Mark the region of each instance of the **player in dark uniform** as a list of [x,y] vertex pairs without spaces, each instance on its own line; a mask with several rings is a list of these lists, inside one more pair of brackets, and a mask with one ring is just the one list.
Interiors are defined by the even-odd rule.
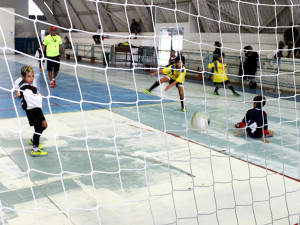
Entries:
[[[265,105],[266,101],[264,97],[260,96],[257,96],[253,98],[253,109],[248,110],[245,116],[242,121],[242,122],[235,124],[235,128],[243,128],[246,127],[247,134],[251,137],[256,138],[261,138],[263,142],[269,143],[270,142],[264,138],[268,137],[272,137],[274,134],[274,132],[269,130],[268,129],[267,116],[266,112],[261,109]],[[241,135],[244,131],[241,129],[238,133],[237,135]]]

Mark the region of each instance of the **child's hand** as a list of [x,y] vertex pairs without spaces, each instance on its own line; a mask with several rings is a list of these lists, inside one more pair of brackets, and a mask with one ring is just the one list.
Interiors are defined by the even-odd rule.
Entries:
[[241,136],[243,133],[243,129],[241,129],[233,136]]
[[155,76],[157,73],[158,72],[153,72],[151,75],[151,77]]
[[169,91],[167,90],[172,86],[168,85],[165,89],[165,91]]
[[20,97],[19,96],[19,94],[17,92],[14,96],[14,98]]
[[46,96],[42,93],[40,93],[41,96]]
[[262,139],[262,142],[269,143],[269,140],[265,139],[265,137],[262,137],[261,141]]

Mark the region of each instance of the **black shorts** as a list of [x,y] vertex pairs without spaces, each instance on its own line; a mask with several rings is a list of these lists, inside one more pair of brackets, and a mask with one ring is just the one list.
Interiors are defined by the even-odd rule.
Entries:
[[[59,71],[60,65],[60,57],[58,56],[54,57],[48,57],[46,58],[51,59],[49,60],[47,60],[47,71],[52,71],[54,70],[55,72]],[[54,60],[56,62],[50,61],[50,60]]]
[[[169,79],[169,84],[171,84],[176,81],[174,80],[168,76],[168,77],[170,80]],[[176,86],[178,89],[178,86],[183,86],[183,84],[181,83],[177,83]]]
[[214,82],[214,85],[220,85],[218,84],[223,85],[225,82],[225,85],[230,83],[229,79],[228,81],[227,79],[224,83],[222,82]]
[[25,110],[27,115],[27,116],[30,126],[42,126],[42,121],[46,119],[45,118],[41,109],[42,108],[36,108],[29,110]]

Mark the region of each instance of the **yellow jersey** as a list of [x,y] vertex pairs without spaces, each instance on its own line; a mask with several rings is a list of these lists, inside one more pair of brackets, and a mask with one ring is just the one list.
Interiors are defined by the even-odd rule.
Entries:
[[182,83],[183,84],[185,80],[186,72],[186,70],[184,66],[181,68],[177,69],[176,65],[174,64],[168,67],[163,69],[163,73],[170,77],[172,79],[178,82],[178,83]]
[[62,40],[60,36],[59,35],[51,36],[51,34],[50,34],[46,36],[43,42],[43,43],[46,47],[46,55],[49,57],[55,57],[60,55],[60,53],[59,46],[62,45]]
[[[227,64],[225,63],[221,64],[218,60],[214,62],[213,62],[208,65],[208,69],[212,69],[213,67],[214,71],[213,82],[217,83],[221,83],[226,81],[229,80],[226,74],[227,74]],[[217,69],[216,67],[217,65]]]

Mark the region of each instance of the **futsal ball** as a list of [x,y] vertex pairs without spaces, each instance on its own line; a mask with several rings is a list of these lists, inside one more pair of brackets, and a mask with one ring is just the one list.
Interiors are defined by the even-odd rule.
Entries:
[[195,112],[191,119],[191,125],[195,130],[200,132],[201,131],[206,131],[210,123],[210,119],[208,115],[206,113],[202,112]]

